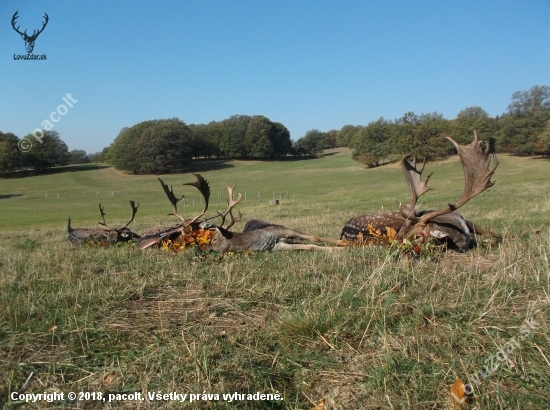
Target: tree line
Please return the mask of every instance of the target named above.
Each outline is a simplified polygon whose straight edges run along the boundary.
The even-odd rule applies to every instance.
[[[34,143],[27,153],[19,149],[20,139],[12,133],[0,133],[0,175],[27,168],[43,172],[55,166],[96,162],[108,162],[117,168],[137,174],[176,172],[187,168],[195,158],[238,159],[279,159],[289,156],[315,156],[330,148],[350,147],[354,159],[371,167],[399,157],[403,152],[416,154],[429,159],[444,158],[455,153],[444,137],[449,136],[461,144],[469,144],[475,129],[481,138],[489,141],[496,151],[525,156],[550,154],[550,86],[534,86],[529,90],[515,92],[505,114],[492,118],[481,107],[475,106],[464,109],[451,121],[437,113],[419,114],[408,112],[393,121],[381,118],[364,126],[346,125],[339,130],[323,132],[313,128],[297,141],[291,141],[289,132],[284,125],[262,116],[235,115],[227,119],[206,124],[186,124],[177,118],[145,121],[130,127],[123,128],[110,146],[97,153],[89,154],[82,150],[69,150],[56,131],[45,131],[40,145],[31,134],[24,137]]]
[[[164,120],[155,120],[145,121],[128,128],[123,128],[108,150],[107,161],[118,169],[130,171],[135,174],[158,173],[165,173],[179,171],[189,166],[192,160],[196,158],[252,159],[275,159],[284,157],[291,153],[292,145],[289,132],[285,126],[277,122],[273,122],[264,116],[235,115],[225,120],[203,124],[187,124],[176,118]]]
[[[23,138],[23,141],[11,132],[6,133],[0,132],[0,175],[4,176],[18,170],[28,169],[32,169],[37,173],[42,173],[54,167],[75,164],[82,164],[105,161],[106,149],[99,153],[88,154],[83,150],[75,150],[69,151],[66,143],[62,141],[57,131],[47,131],[43,130],[43,135],[40,139],[41,143],[31,134]]]
[[[103,149],[100,153],[88,154],[83,150],[68,151],[67,145],[62,141],[56,131],[44,131],[41,144],[30,134],[22,139],[32,142],[32,147],[24,153],[19,145],[22,141],[12,133],[0,133],[0,174],[6,174],[17,170],[30,168],[39,173],[56,166],[104,161],[114,165],[117,169],[129,171],[135,174],[178,172],[188,167],[193,159],[200,158],[249,159],[279,159],[293,153],[293,146],[288,129],[281,123],[273,122],[264,116],[235,115],[223,121],[188,125],[176,118],[170,119],[144,121],[133,126],[123,128],[110,146]]]
[[[59,134],[55,131],[44,131],[44,135],[40,138],[42,143],[37,142],[29,133],[27,143],[34,141],[33,145],[19,145],[22,141],[12,133],[4,133],[0,132],[0,174],[6,174],[22,168],[32,168],[37,172],[42,172],[55,166],[69,164],[69,153],[67,145],[60,139]],[[24,150],[25,147],[30,147],[28,151]]]
[[[453,147],[442,137],[449,136],[459,143],[470,144],[475,129],[481,138],[488,141],[496,152],[506,153],[523,156],[550,155],[550,86],[534,86],[530,90],[515,92],[505,114],[493,118],[479,106],[469,107],[461,111],[454,120],[447,120],[439,113],[419,114],[409,112],[394,121],[381,118],[364,126],[346,125],[336,133],[336,145],[352,148],[352,158],[370,167],[375,167],[404,153],[415,153],[420,157],[431,159],[444,158],[455,153]]]

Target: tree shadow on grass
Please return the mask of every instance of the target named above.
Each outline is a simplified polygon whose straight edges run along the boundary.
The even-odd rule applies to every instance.
[[[316,155],[310,154],[312,155],[292,156],[282,157],[278,159],[275,160],[277,161],[298,161],[305,160],[318,159],[332,156],[337,154],[340,152],[323,152]]]
[[[192,172],[196,173],[226,169],[235,167],[234,165],[229,163],[229,160],[195,160],[190,164],[186,167],[181,169],[172,171],[171,173],[183,173]]]
[[[290,162],[319,159],[337,154],[335,153],[322,153],[324,154],[314,155],[290,156],[275,158],[238,158],[235,160],[247,162],[245,161],[263,162],[267,163],[274,162]]]
[[[108,164],[82,164],[80,165],[74,165],[54,167],[43,171],[38,172],[32,169],[17,171],[5,174],[0,179],[6,179],[23,178],[44,175],[50,175],[71,172],[90,171],[114,167]],[[179,169],[175,169],[168,172],[161,172],[157,174],[172,174],[193,172],[196,173],[226,169],[235,167],[232,163],[233,159],[202,159],[192,161],[189,165]],[[334,155],[337,153],[329,152],[331,153],[323,153],[319,155],[297,156],[290,156],[271,159],[261,159],[255,158],[237,160],[242,161],[279,162],[290,162],[317,159]],[[131,175],[135,175],[128,171],[121,171]],[[140,176],[145,174],[136,174]]]
[[[318,159],[327,156],[335,155],[335,153],[326,153],[319,156],[290,156],[270,159],[258,158],[246,158],[224,159],[205,159],[195,160],[185,167],[179,169],[175,169],[169,172],[158,174],[176,174],[192,172],[197,173],[232,168],[236,166],[231,162],[235,161],[248,162],[246,161],[267,163],[276,162],[288,162]]]
[[[529,159],[534,160],[540,160],[548,162],[550,162],[550,155],[537,155],[539,156],[535,156],[529,157]]]
[[[0,194],[0,199],[5,199],[17,196],[22,196],[22,194]]]
[[[108,165],[92,164],[83,164],[81,165],[76,165],[53,167],[49,169],[42,171],[38,172],[32,169],[17,171],[9,173],[2,176],[3,179],[23,178],[44,175],[49,175],[63,173],[67,172],[90,171],[112,167],[113,166]]]

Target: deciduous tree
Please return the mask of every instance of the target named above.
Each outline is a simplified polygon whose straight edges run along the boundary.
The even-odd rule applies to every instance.
[[[392,153],[391,141],[395,125],[381,117],[376,121],[370,123],[361,129],[354,138],[350,147],[353,149],[352,154],[352,158],[370,167],[375,167],[379,165],[381,161],[387,158]]]
[[[19,138],[12,133],[5,133],[0,132],[0,174],[3,175],[10,172],[14,171],[21,166],[22,162],[22,152],[18,149]]]
[[[69,162],[69,154],[67,145],[61,140],[57,131],[43,131],[42,143],[34,143],[30,151],[24,154],[23,159],[26,165],[31,166],[37,172],[42,172],[55,166],[67,165]],[[25,138],[32,140],[35,138],[29,133]]]

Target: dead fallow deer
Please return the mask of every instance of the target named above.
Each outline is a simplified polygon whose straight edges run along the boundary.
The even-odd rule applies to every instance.
[[[189,185],[197,188],[202,195],[204,199],[205,206],[201,213],[193,218],[187,219],[177,212],[177,203],[183,199],[184,195],[178,198],[174,194],[172,185],[169,187],[158,177],[160,183],[172,206],[173,210],[168,216],[174,216],[180,219],[181,223],[155,228],[144,234],[137,246],[138,251],[154,246],[160,246],[163,240],[174,240],[188,230],[195,230],[199,229],[199,218],[205,215],[209,205],[210,189],[208,181],[199,174],[192,174],[196,177],[196,181],[189,183],[185,183],[182,185]]]
[[[173,240],[186,231],[195,231],[199,229],[207,229],[213,232],[211,240],[205,249],[219,252],[232,251],[256,251],[333,249],[310,244],[291,243],[292,239],[302,239],[317,242],[326,242],[344,245],[344,241],[327,239],[309,235],[289,229],[283,226],[257,220],[252,220],[247,223],[243,232],[233,232],[229,230],[235,223],[241,220],[242,216],[239,210],[237,217],[233,213],[233,208],[242,202],[242,193],[234,201],[233,197],[234,187],[227,186],[229,198],[227,208],[224,212],[217,212],[216,216],[200,220],[205,214],[209,205],[210,190],[208,182],[199,174],[194,174],[197,179],[195,182],[183,184],[194,186],[201,192],[205,202],[203,212],[191,219],[186,219],[177,212],[177,204],[184,196],[178,198],[174,195],[172,187],[169,187],[159,178],[162,187],[173,207],[173,212],[168,214],[180,218],[182,222],[174,225],[158,228],[151,232],[143,235],[137,249],[142,250],[155,245],[159,247],[163,240]],[[222,222],[218,225],[207,222],[218,216]],[[226,220],[229,216],[228,226],[224,227]]]
[[[281,225],[273,224],[265,221],[253,219],[247,222],[242,232],[233,232],[229,230],[235,221],[240,220],[242,216],[239,211],[239,217],[234,218],[232,212],[233,207],[242,202],[242,196],[240,193],[237,199],[233,201],[233,193],[234,187],[227,186],[229,197],[227,210],[223,213],[218,213],[222,219],[221,225],[217,226],[202,222],[201,226],[214,231],[214,235],[205,249],[220,252],[255,251],[253,252],[271,251],[314,250],[325,250],[342,249],[335,247],[327,247],[310,244],[294,243],[293,240],[307,240],[313,242],[321,242],[330,243],[338,245],[345,245],[345,241],[329,239],[307,234],[287,228]],[[227,214],[231,219],[230,223],[226,228],[222,228]]]
[[[100,203],[99,206],[100,213],[103,221],[98,223],[103,227],[95,228],[71,228],[71,219],[69,218],[67,223],[68,237],[70,242],[76,245],[81,245],[89,241],[98,244],[107,246],[117,242],[126,242],[141,237],[126,227],[133,221],[139,206],[139,202],[136,206],[134,201],[129,201],[132,209],[132,215],[129,221],[124,226],[117,228],[110,228],[105,221],[105,215],[104,208]]]
[[[343,228],[340,238],[353,242],[358,242],[363,238],[368,240],[369,235],[369,226],[375,230],[379,230],[383,234],[388,234],[387,229],[392,228],[398,232],[397,238],[401,240],[412,237],[420,237],[422,242],[427,240],[430,236],[442,241],[449,250],[466,251],[473,242],[470,234],[480,234],[497,238],[501,236],[479,227],[455,211],[477,195],[494,185],[491,179],[499,163],[495,155],[490,153],[490,148],[488,144],[483,148],[476,132],[474,130],[474,141],[466,146],[460,145],[447,136],[456,148],[462,164],[465,178],[465,187],[462,195],[458,201],[440,210],[432,210],[418,211],[416,207],[418,198],[428,191],[434,189],[427,186],[431,173],[423,182],[421,177],[425,164],[425,159],[419,169],[417,165],[416,156],[411,159],[411,155],[404,155],[401,161],[401,166],[410,190],[410,201],[408,205],[400,204],[400,210],[378,214],[363,215],[350,219]]]

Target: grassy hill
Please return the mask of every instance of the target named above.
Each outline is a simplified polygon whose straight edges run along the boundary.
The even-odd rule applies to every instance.
[[[436,261],[389,257],[383,248],[351,248],[336,252],[313,252],[240,254],[200,259],[191,250],[175,255],[158,250],[141,253],[123,246],[105,249],[73,247],[66,239],[66,218],[70,216],[75,226],[94,227],[100,217],[96,204],[103,203],[110,225],[124,223],[130,215],[129,199],[141,202],[133,229],[138,233],[156,224],[172,222],[170,205],[155,176],[129,176],[107,167],[0,181],[0,404],[13,392],[29,393],[83,391],[107,394],[164,392],[220,394],[220,400],[187,402],[187,408],[307,409],[326,397],[326,409],[377,408],[450,408],[449,387],[457,377],[472,384],[475,397],[469,408],[545,408],[550,402],[549,284],[550,266],[550,161],[501,156],[494,187],[472,200],[460,211],[480,225],[505,234],[502,243],[485,245],[462,255],[448,253]],[[407,202],[409,193],[397,162],[369,171],[350,159],[349,151],[339,149],[320,159],[277,162],[232,161],[215,163],[217,170],[201,173],[211,182],[212,194],[209,216],[225,207],[225,183],[238,185],[236,191],[248,194],[240,208],[246,220],[258,217],[314,234],[337,238],[343,225],[352,216],[396,207],[394,197]],[[422,207],[440,207],[462,195],[463,175],[457,156],[443,162],[427,164],[426,172],[435,172],[429,184],[439,189],[422,197]],[[179,212],[191,217],[200,211],[197,192],[180,184],[194,180],[192,174],[160,176],[190,203],[195,195],[195,205],[181,206]],[[222,393],[279,393],[285,400],[257,401],[225,402]],[[111,402],[112,408],[180,408],[176,401]],[[284,196],[280,207],[267,205],[274,192]],[[91,401],[76,403],[89,408],[102,408],[103,402]],[[40,408],[50,406],[44,402],[32,405]],[[77,406],[67,401],[62,406]]]

